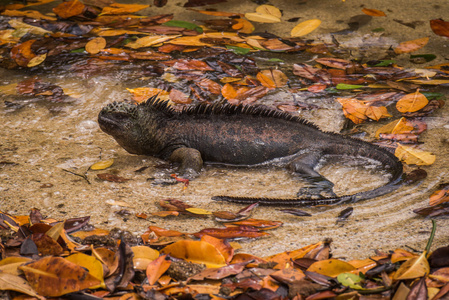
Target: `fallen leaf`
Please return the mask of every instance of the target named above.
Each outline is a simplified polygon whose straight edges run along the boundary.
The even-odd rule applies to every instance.
[[[382,11],[375,9],[373,9],[363,8],[362,11],[363,12],[367,15],[375,17],[379,17],[386,16],[386,14]]]
[[[63,19],[65,19],[82,14],[85,8],[85,5],[81,2],[77,0],[73,0],[71,1],[63,2],[54,8],[53,7],[53,12]]]
[[[449,39],[449,22],[445,21],[441,19],[433,19],[435,20],[430,20],[430,26],[433,32],[438,35],[448,37]]]
[[[106,44],[106,40],[102,37],[97,37],[93,39],[92,39],[88,42],[87,43],[85,47],[86,51],[91,54],[96,54],[98,53],[105,48]]]
[[[449,202],[449,185],[445,184],[441,185],[440,185],[439,189],[434,192],[429,198],[429,205],[434,206],[442,203]]]
[[[407,146],[400,144],[398,144],[398,146],[395,151],[395,156],[399,158],[402,161],[408,164],[423,165],[430,165],[434,163],[436,159],[435,155],[431,154],[431,152],[424,151],[413,147]]]
[[[15,291],[24,294],[43,300],[45,298],[37,294],[35,291],[25,279],[16,275],[10,274],[6,272],[0,272],[0,290],[4,291],[7,290]]]
[[[172,244],[161,249],[161,253],[169,254],[173,257],[184,259],[191,262],[196,263],[204,264],[208,267],[220,267],[226,264],[225,258],[223,256],[214,246],[209,243],[202,241],[198,241],[182,240]]]
[[[114,163],[114,159],[110,159],[101,161],[98,162],[93,164],[90,168],[90,169],[95,170],[101,170],[105,169],[109,167]]]
[[[41,295],[48,297],[56,297],[88,288],[97,286],[102,282],[93,276],[84,268],[66,260],[60,257],[45,257],[39,260],[20,267],[20,268],[24,273],[28,282]]]
[[[277,23],[281,22],[280,18],[270,14],[261,13],[255,12],[257,13],[245,13],[245,18],[251,21],[252,21],[260,23]]]
[[[256,8],[256,12],[262,14],[266,14],[271,15],[280,19],[282,16],[282,14],[280,10],[276,7],[272,5],[268,5],[264,4],[265,5],[261,5]]]
[[[135,49],[147,47],[150,47],[164,42],[175,38],[181,36],[179,35],[166,36],[164,35],[157,35],[153,36],[146,36],[138,39],[132,42],[127,43],[125,46],[129,48]]]
[[[355,269],[352,265],[346,262],[340,260],[334,259],[326,259],[328,260],[324,260],[318,261],[312,264],[307,270],[307,271],[312,272],[314,272],[331,277],[336,277],[340,274],[349,272]]]
[[[397,54],[408,53],[416,51],[422,48],[428,43],[429,39],[429,37],[424,37],[426,38],[422,38],[408,41],[400,43],[393,51]]]
[[[213,214],[209,211],[204,209],[199,208],[195,208],[194,207],[190,208],[187,208],[186,211],[187,211],[194,214],[203,215],[208,215]]]
[[[112,3],[109,7],[104,7],[101,13],[101,15],[113,14],[114,15],[119,14],[123,14],[134,13],[141,10],[149,7],[149,5],[131,4]]]
[[[66,260],[84,268],[88,270],[90,275],[99,280],[100,281],[100,285],[96,286],[89,287],[93,289],[98,288],[105,288],[104,281],[103,272],[103,268],[102,264],[98,259],[93,256],[87,255],[83,253],[75,253],[65,258]]]
[[[421,93],[420,93],[418,89],[415,93],[408,94],[404,96],[396,103],[396,107],[398,111],[402,113],[411,112],[415,112],[425,107],[429,102],[427,98]]]
[[[396,272],[393,277],[394,280],[400,280],[413,279],[421,277],[428,275],[430,271],[430,267],[426,257],[427,253],[425,250],[419,257],[415,257],[411,258],[402,264]]]
[[[171,265],[171,261],[167,258],[167,255],[162,255],[157,258],[148,264],[146,270],[146,275],[148,279],[148,281],[150,285],[154,285],[157,281],[167,270],[170,266]]]
[[[45,53],[36,56],[30,59],[28,63],[27,62],[27,67],[29,68],[34,67],[41,64],[43,62],[44,62],[47,57],[47,53]]]
[[[260,81],[262,85],[268,88],[275,88],[282,87],[286,85],[288,81],[288,77],[281,71],[277,69],[274,69],[270,70],[263,70],[258,73],[256,77]]]
[[[312,19],[300,23],[295,26],[291,31],[291,36],[294,37],[298,37],[306,35],[310,33],[319,27],[321,23],[321,20],[317,19]]]

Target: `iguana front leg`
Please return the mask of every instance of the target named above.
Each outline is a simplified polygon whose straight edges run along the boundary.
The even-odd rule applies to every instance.
[[[322,153],[318,151],[319,152],[308,152],[301,155],[296,158],[289,164],[289,168],[293,171],[300,177],[307,181],[307,185],[299,190],[296,197],[303,199],[317,199],[325,197],[336,197],[335,193],[333,192],[333,188],[334,184],[313,169],[318,163],[322,156]]]
[[[203,165],[203,161],[200,152],[196,149],[192,148],[182,147],[174,150],[168,160],[175,162],[180,163],[180,166],[178,170],[180,177],[188,179],[192,179],[196,177],[200,174],[201,169]]]

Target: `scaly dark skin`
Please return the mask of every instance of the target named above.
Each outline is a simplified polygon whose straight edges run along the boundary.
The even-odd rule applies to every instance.
[[[216,163],[235,166],[254,166],[273,165],[287,168],[308,182],[306,187],[300,189],[296,198],[283,199],[218,196],[211,198],[239,203],[249,203],[258,202],[262,205],[278,205],[303,206],[326,205],[358,201],[375,197],[391,192],[400,184],[403,170],[401,162],[389,151],[361,140],[319,130],[316,126],[304,120],[285,113],[258,106],[234,106],[227,104],[212,105],[200,104],[178,112],[169,107],[168,103],[153,97],[146,102],[138,105],[125,102],[115,102],[104,107],[97,118],[101,129],[112,136],[124,149],[133,154],[152,156],[179,163],[179,176],[192,179],[199,175],[204,163]],[[333,191],[333,184],[313,169],[324,155],[340,155],[359,156],[377,160],[391,175],[390,181],[385,185],[370,191],[337,197]]]

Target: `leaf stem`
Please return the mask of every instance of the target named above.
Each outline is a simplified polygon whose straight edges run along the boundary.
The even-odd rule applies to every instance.
[[[425,249],[426,252],[429,253],[435,234],[436,230],[436,221],[434,220],[432,220],[432,230],[428,241]]]

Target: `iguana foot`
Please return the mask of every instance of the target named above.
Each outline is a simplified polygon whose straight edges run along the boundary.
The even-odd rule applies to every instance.
[[[296,196],[300,199],[313,199],[311,200],[326,198],[337,197],[337,196],[333,191],[331,187],[331,189],[325,188],[318,186],[311,186],[307,187],[304,187],[299,190]]]

